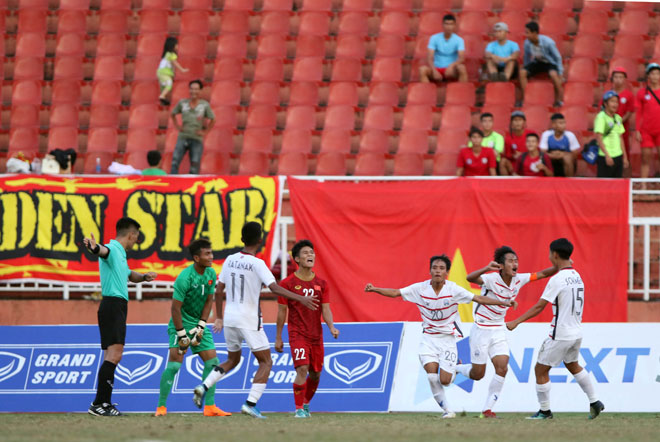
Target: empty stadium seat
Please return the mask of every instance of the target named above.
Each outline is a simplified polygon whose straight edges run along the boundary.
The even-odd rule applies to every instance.
[[[581,81],[592,82],[597,81],[597,65],[595,60],[590,58],[575,58],[571,59],[567,70],[566,77],[568,81]]]
[[[72,56],[63,56],[55,59],[53,75],[54,80],[68,79],[80,81],[84,78],[82,60],[80,57]],[[41,68],[43,71],[43,64]]]
[[[564,91],[564,105],[579,105],[587,107],[591,107],[594,103],[594,99],[593,84],[588,82],[569,82],[565,84]]]
[[[450,10],[452,5],[452,0],[423,0],[423,4],[422,9],[424,11],[445,12]]]
[[[377,129],[387,131],[392,130],[394,125],[394,116],[392,106],[376,106],[370,106],[366,108],[364,116],[363,129]]]
[[[200,174],[225,175],[229,175],[231,171],[231,158],[229,153],[223,152],[216,152],[208,151],[203,154],[200,166]]]
[[[410,83],[408,87],[406,104],[424,104],[432,106],[436,106],[437,102],[436,92],[437,88],[435,84],[431,83]],[[447,90],[455,84],[458,85],[468,84],[472,85],[473,90],[471,98],[472,101],[463,101],[463,103],[474,103],[474,86],[470,83],[451,83],[447,85]]]
[[[347,34],[351,34],[365,36],[369,35],[368,13],[364,12],[347,12],[346,8],[339,16],[338,28],[337,31],[338,35]]]
[[[171,6],[170,4],[170,0],[142,0],[142,10],[169,10]]]
[[[96,104],[91,106],[89,117],[89,128],[117,128],[119,125],[119,109],[115,106],[104,104]]]
[[[526,125],[528,129],[534,131],[540,135],[545,130],[549,128],[550,122],[550,113],[547,106],[543,105],[530,105],[525,107],[521,110],[525,113],[526,119]]]
[[[238,126],[238,118],[237,111],[235,106],[215,106],[213,110],[215,117],[215,123],[214,128],[220,128],[233,129]]]
[[[69,148],[78,149],[78,131],[77,127],[64,127],[51,127],[48,132],[48,142],[47,146],[49,151],[55,149],[67,149]]]
[[[26,154],[36,154],[39,149],[39,138],[38,129],[35,127],[17,127],[10,130],[8,150],[10,156],[15,152],[21,151]]]
[[[86,11],[78,10],[61,10],[58,12],[57,29],[58,34],[70,34],[68,33],[85,34],[87,31],[87,15]]]
[[[300,9],[303,12],[309,11],[316,12],[331,12],[333,5],[333,0],[304,0]]]
[[[32,57],[23,57],[15,60],[14,66],[13,79],[16,80],[42,80],[44,75],[44,64],[42,58]]]
[[[618,32],[618,35],[624,35],[628,34],[633,35],[648,35],[651,31],[651,24],[648,11],[639,10],[630,10],[626,9],[621,13]]]
[[[10,122],[10,128],[39,128],[39,106],[33,105],[15,105],[11,107]]]
[[[300,35],[296,38],[295,51],[296,57],[325,57],[326,52],[324,36],[318,35]]]
[[[315,82],[292,82],[290,88],[288,103],[290,106],[295,105],[317,105],[319,100],[319,85]]]
[[[146,128],[133,128],[128,131],[126,143],[126,152],[139,151],[145,152],[145,157],[147,151],[156,149],[157,145],[157,139],[155,130]]]
[[[51,105],[64,104],[79,104],[81,100],[81,86],[79,81],[71,80],[58,80],[52,82],[51,91]]]
[[[352,148],[352,138],[350,130],[340,129],[325,129],[322,133],[320,151],[323,152],[339,152],[343,154],[348,154]]]
[[[213,5],[213,0],[183,0],[183,10],[196,10],[207,11],[212,9]]]
[[[271,129],[267,128],[249,128],[244,131],[243,138],[243,145],[242,152],[258,152],[271,153],[273,150],[273,134]]]
[[[307,36],[312,35],[325,37],[330,34],[330,16],[324,12],[302,12],[299,19],[298,36]]]
[[[433,158],[433,164],[432,175],[439,176],[455,176],[457,167],[456,166],[459,153],[458,151],[454,152],[448,152],[442,151],[436,153]]]
[[[268,154],[261,152],[244,152],[240,156],[238,175],[260,175],[264,176],[268,175],[270,162]]]
[[[515,93],[515,87],[513,83],[507,82],[490,82],[486,85],[485,104],[505,105],[511,107],[514,105],[516,96]]]
[[[386,168],[385,163],[385,157],[383,154],[375,153],[361,153],[356,156],[354,176],[381,176],[385,175]]]
[[[21,81],[15,81],[13,84],[12,95],[12,99],[11,101],[13,106],[21,105],[22,104],[39,106],[42,102],[42,93],[41,82],[34,80],[25,80]]]
[[[525,90],[524,101],[525,105],[532,105],[534,104],[550,106],[554,103],[554,87],[550,81],[534,81],[528,83]]]
[[[539,14],[539,25],[541,34],[568,34],[570,24],[569,22],[570,12],[558,10],[545,10]]]
[[[397,153],[407,153],[426,154],[428,151],[429,138],[427,130],[413,129],[408,129],[404,128],[400,133]],[[463,133],[462,137],[466,137]]]
[[[111,33],[126,34],[128,33],[128,15],[126,11],[107,10],[101,11],[99,24],[98,33],[100,35]]]
[[[180,57],[185,58],[206,58],[206,36],[198,34],[188,34],[179,36],[178,43],[178,52]],[[181,62],[184,67],[189,67],[185,65]]]
[[[381,34],[376,41],[375,58],[398,58],[403,59],[406,54],[406,39],[400,35],[383,35]]]
[[[337,152],[323,152],[318,156],[315,174],[318,176],[341,176],[346,175],[347,171],[346,158],[345,154]]]
[[[603,47],[604,40],[602,36],[597,34],[579,34],[575,39],[573,43],[573,50],[572,57],[587,57],[591,58],[598,57],[602,57],[604,48]]]
[[[116,128],[94,128],[89,130],[87,148],[87,152],[116,152],[118,147],[118,136]]]
[[[418,35],[424,35],[427,43],[428,41],[428,36],[438,33],[443,31],[442,26],[442,19],[446,12],[438,11],[430,11],[424,10],[419,16],[419,23],[417,31]]]
[[[223,11],[254,11],[254,0],[224,0]]]
[[[90,4],[90,0],[59,0],[59,10],[76,10],[88,12]],[[143,4],[147,3],[147,2],[151,0],[144,0]],[[169,8],[169,1],[168,6]]]
[[[377,105],[398,106],[399,100],[399,88],[396,83],[386,82],[376,82],[371,84],[369,93],[368,104],[371,105]],[[357,87],[356,89],[356,95],[357,93]]]
[[[636,59],[642,59],[645,54],[644,40],[641,35],[629,34],[621,34],[616,37],[614,46],[613,57],[624,57]]]
[[[131,11],[131,0],[103,0],[101,4],[101,10],[124,11]]]
[[[410,12],[401,10],[399,11],[385,11],[380,14],[380,19],[379,36],[388,35],[407,36],[410,32]]]
[[[362,64],[360,60],[347,58],[345,59],[338,59],[333,62],[331,76],[332,82],[358,82],[362,80]]]
[[[309,58],[296,59],[293,68],[292,81],[303,81],[320,82],[323,78],[323,59],[320,57],[316,58],[308,57]]]
[[[471,116],[470,107],[466,105],[460,105],[445,105],[442,112],[440,128],[462,130],[466,131],[470,128],[471,122]]]
[[[430,131],[433,127],[433,112],[431,106],[421,105],[408,105],[404,108],[403,117],[402,129],[416,129]]]
[[[42,58],[45,56],[46,48],[45,33],[21,33],[17,35],[16,41],[15,58],[32,57],[38,57]]]
[[[83,34],[65,34],[61,35],[58,35],[57,40],[55,54],[56,57],[67,56],[83,57],[85,53],[85,39]]]
[[[220,15],[221,19],[220,30],[220,35],[235,34],[247,35],[250,31],[249,14],[247,11],[231,10],[227,10],[226,5],[225,8]]]
[[[262,59],[258,59],[255,64],[253,81],[282,81],[284,76],[284,64],[282,59],[276,58],[264,58]]]
[[[328,97],[328,106],[337,105],[341,105],[358,106],[358,87],[356,83],[352,82],[339,82],[335,81],[330,83]]]
[[[187,11],[185,10],[180,13],[181,20],[180,29],[180,34],[184,35],[187,34],[196,34],[209,35],[210,30],[209,21],[209,12],[195,10]]]
[[[476,90],[474,84],[469,82],[452,82],[447,84],[445,100],[445,105],[474,105],[476,98]]]
[[[579,18],[578,33],[579,35],[584,34],[591,34],[602,35],[607,33],[608,29],[608,16],[607,12],[603,10],[589,9],[585,9],[580,14]]]
[[[469,11],[459,14],[457,21],[457,34],[461,35],[466,34],[483,35],[487,35],[490,30],[488,19],[488,15],[484,12]],[[441,29],[442,22],[441,20],[438,25]],[[420,27],[421,29],[421,22]]]
[[[235,81],[239,82],[243,81],[243,64],[241,59],[225,57],[227,58],[220,58],[215,61],[214,72],[213,77],[214,81]],[[271,79],[272,82],[275,79]]]
[[[371,80],[373,82],[381,81],[388,82],[400,82],[402,78],[402,69],[401,60],[397,58],[383,58],[374,60],[373,65],[373,70]]]
[[[301,152],[284,152],[279,155],[277,173],[279,175],[308,175],[308,159],[306,154]]]
[[[241,93],[240,83],[235,81],[217,81],[219,82],[214,82],[211,91],[210,105],[215,106],[236,106],[240,105]],[[271,104],[280,104],[278,102]],[[262,82],[257,84],[263,84]]]
[[[336,60],[343,59],[356,59],[361,60],[366,57],[366,50],[365,37],[360,35],[347,34],[338,36],[336,41],[335,58]]]
[[[284,58],[287,54],[287,42],[285,34],[269,34],[265,35],[261,34],[258,41],[257,54],[257,58],[273,57]],[[317,56],[324,56],[321,54]]]
[[[169,14],[167,10],[162,10],[142,9],[139,13],[140,20],[139,29],[140,37],[149,34],[157,34],[163,36],[163,40],[168,31],[168,20]],[[162,52],[163,45],[162,44],[157,48]]]
[[[355,113],[352,106],[344,105],[339,105],[335,106],[327,106],[324,126],[324,130],[331,129],[335,129],[354,130],[355,124]]]
[[[311,153],[312,149],[312,130],[308,129],[294,128],[289,128],[287,122],[287,129],[282,134],[282,140],[280,153],[289,152],[301,152],[307,154]]]
[[[139,56],[135,59],[135,63],[133,67],[133,72],[132,81],[147,81],[154,80],[154,74],[157,70],[159,64],[160,58],[159,56]]]
[[[123,57],[117,56],[107,56],[105,57],[97,57],[95,62],[94,71],[94,81],[107,80],[124,81],[124,64]]]
[[[287,35],[290,30],[290,17],[288,12],[273,11],[271,12],[263,12],[259,15],[261,19],[259,31],[260,35],[271,34]]]
[[[233,130],[232,128],[215,127],[207,133],[204,139],[204,145],[205,151],[210,152],[232,153],[234,151]]]
[[[137,43],[136,57],[138,60],[144,57],[156,57],[160,61],[166,37],[166,34],[141,34],[138,36]]]
[[[79,113],[78,106],[74,104],[59,104],[51,107],[49,114],[49,130],[59,127],[71,127],[77,129],[79,122]]]
[[[148,104],[157,103],[160,92],[160,87],[157,81],[135,81],[131,83],[131,96],[130,101],[131,105]]]
[[[350,11],[371,12],[373,5],[373,0],[343,0],[342,5],[342,11]]]
[[[18,14],[18,33],[45,33],[47,30],[47,10],[31,9],[21,9]]]
[[[424,174],[424,159],[423,155],[414,153],[397,153],[394,158],[393,176],[419,176]]]
[[[240,34],[224,34],[219,36],[217,40],[216,59],[220,59],[224,57],[227,57],[235,59],[243,59],[247,57],[247,36]]]
[[[141,104],[137,105],[131,106],[129,117],[129,129],[149,129],[154,130],[158,129],[158,104]]]
[[[118,81],[105,80],[103,81],[97,81],[93,82],[91,100],[92,105],[99,104],[119,106],[121,103],[121,83]]]
[[[594,123],[590,119],[590,114],[588,114],[583,106],[566,106],[561,109],[561,113],[564,115],[566,122],[566,129],[572,131],[579,136],[589,128]]]
[[[374,153],[385,154],[390,151],[390,137],[386,131],[377,129],[367,129],[362,131],[360,135],[359,148],[359,153]]]
[[[311,131],[316,129],[316,116],[314,106],[288,106],[285,127],[288,129],[298,129]]]

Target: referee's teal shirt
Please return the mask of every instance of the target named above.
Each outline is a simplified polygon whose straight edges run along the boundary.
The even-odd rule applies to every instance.
[[[117,297],[122,298],[128,301],[128,279],[131,272],[128,266],[126,252],[123,246],[117,241],[113,239],[109,243],[105,245],[110,251],[109,255],[105,258],[100,258],[99,262],[100,278],[103,296]]]

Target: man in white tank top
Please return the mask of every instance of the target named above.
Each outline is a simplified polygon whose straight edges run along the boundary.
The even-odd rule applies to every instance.
[[[540,405],[539,411],[527,419],[552,419],[553,415],[550,409],[550,385],[549,370],[563,362],[587,396],[590,404],[590,419],[596,418],[605,407],[598,399],[588,372],[579,364],[578,360],[582,337],[582,317],[585,301],[585,291],[582,279],[578,272],[574,269],[570,258],[574,248],[572,243],[563,237],[550,243],[550,261],[559,270],[548,282],[544,291],[538,302],[520,317],[506,324],[508,330],[513,330],[521,323],[540,314],[548,303],[552,304],[553,316],[548,335],[540,348],[535,368],[537,397]]]

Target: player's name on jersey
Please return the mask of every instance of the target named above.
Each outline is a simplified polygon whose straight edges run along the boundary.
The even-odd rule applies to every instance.
[[[224,264],[229,268],[238,269],[242,270],[253,271],[253,263],[244,262],[233,260],[229,260]]]

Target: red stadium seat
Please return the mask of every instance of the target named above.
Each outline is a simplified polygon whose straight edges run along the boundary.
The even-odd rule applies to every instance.
[[[505,133],[509,128],[509,117],[512,110],[512,107],[500,105],[484,105],[481,109],[481,114],[487,113],[491,113],[494,117],[494,121],[493,130],[501,134]]]
[[[363,126],[363,129],[377,129],[387,131],[393,130],[394,124],[394,114],[391,106],[370,106],[365,110]]]
[[[297,57],[324,57],[326,53],[325,42],[324,36],[316,35],[299,35],[296,39],[295,52]]]
[[[329,106],[338,105],[358,106],[358,88],[356,83],[352,82],[331,82],[329,87],[328,104]]]
[[[594,105],[594,92],[592,83],[586,82],[569,82],[565,84],[564,95],[564,105],[568,106],[575,105],[590,107]]]
[[[284,76],[284,64],[282,59],[276,58],[265,58],[263,59],[258,59],[255,65],[253,81],[282,81]]]
[[[100,35],[111,33],[128,34],[128,15],[126,11],[105,10],[107,11],[101,11],[98,33]]]
[[[476,98],[476,90],[473,83],[465,82],[454,82],[452,83],[448,83],[446,90],[445,105],[474,105]]]
[[[310,58],[296,59],[294,63],[293,70],[292,81],[302,81],[321,82],[323,78],[323,58]]]
[[[410,23],[411,19],[408,11],[383,11],[380,16],[381,19],[379,31],[379,36],[388,35],[407,36],[410,32]]]
[[[435,154],[433,158],[433,166],[432,175],[437,176],[455,176],[457,167],[456,166],[459,153],[458,151],[456,152],[440,152]]]
[[[362,64],[360,60],[347,58],[345,59],[338,59],[333,62],[331,76],[332,82],[360,82],[362,79]]]
[[[134,151],[125,153],[123,163],[131,166],[136,169],[141,170],[145,169],[150,168],[150,165],[148,164],[146,152],[142,151]]]
[[[289,106],[287,110],[286,121],[285,125],[286,129],[298,129],[311,131],[316,129],[316,117],[314,107],[310,106]]]
[[[346,160],[345,154],[337,152],[322,152],[318,157],[316,168],[315,175],[320,176],[341,176],[346,175],[347,171]]]
[[[27,155],[36,154],[39,149],[39,136],[37,128],[22,128],[13,128],[10,130],[9,143],[8,148],[9,156],[15,152],[21,151]]]
[[[23,9],[18,12],[18,33],[45,33],[47,30],[47,10],[29,9]]]
[[[22,81],[15,81],[13,84],[11,105],[15,106],[23,104],[26,104],[38,106],[42,104],[42,90],[40,81],[30,80],[26,80]]]
[[[170,0],[142,0],[142,10],[169,10],[171,6],[170,4]]]
[[[572,58],[569,64],[566,77],[568,81],[579,81],[592,82],[597,81],[597,65],[595,60],[590,58]]]
[[[487,44],[484,40],[482,35],[467,35],[462,39],[464,39],[465,49],[464,54],[466,58],[470,58],[480,60],[484,58],[485,49]]]
[[[188,70],[187,72],[179,71],[176,72],[176,81],[183,81],[187,82],[198,79],[204,79],[205,67],[205,59],[200,57],[180,56],[178,59],[179,63]]]
[[[630,10],[626,9],[621,13],[619,25],[618,35],[648,35],[651,30],[651,24],[648,11],[639,10]]]
[[[287,42],[285,34],[266,34],[268,35],[261,34],[259,38],[257,50],[257,58],[275,57],[280,58],[286,57],[287,53]],[[323,54],[319,55],[323,57]]]
[[[489,12],[493,10],[493,0],[463,0],[462,11],[470,11],[485,12]]]
[[[59,57],[55,59],[53,75],[54,80],[68,79],[80,81],[84,78],[82,59],[72,56],[68,56],[66,57]]]
[[[344,0],[343,3],[342,11],[352,11],[369,12],[372,10],[372,6],[373,0]]]
[[[49,130],[60,127],[69,127],[78,128],[79,120],[79,111],[77,106],[73,104],[62,104],[58,105],[55,105],[51,107],[49,115]]]
[[[113,161],[115,160],[116,156],[116,152],[108,151],[96,151],[92,153],[94,154],[87,155],[82,159],[83,163],[83,174],[93,174],[97,173],[96,169],[97,163],[97,159],[99,160],[101,167],[101,173],[107,173],[108,168]]]
[[[399,88],[396,83],[384,82],[371,83],[368,101],[368,105],[377,105],[398,106],[399,102]]]
[[[539,26],[542,34],[567,34],[569,30],[570,22],[569,23],[570,12],[555,10],[544,11],[539,14]]]
[[[73,33],[80,34],[85,34],[87,31],[87,23],[86,25],[87,15],[86,11],[80,10],[64,10],[60,9],[58,13],[57,26],[57,31],[60,35]]]
[[[279,155],[277,174],[280,175],[307,175],[309,170],[307,155],[301,152],[284,152]]]
[[[489,82],[486,86],[485,104],[504,105],[511,107],[514,105],[516,96],[514,84],[510,82]]]
[[[509,28],[510,35],[514,36],[517,35],[523,35],[524,33],[526,23],[530,21],[529,12],[532,8],[514,8],[512,9],[504,9],[499,15],[499,21],[506,23]],[[521,55],[523,49],[520,45]],[[522,0],[526,2],[534,0]]]
[[[157,103],[160,92],[160,87],[157,81],[137,81],[131,83],[131,96],[130,101],[131,105],[148,104]]]
[[[347,34],[338,36],[336,41],[335,58],[336,60],[343,59],[356,59],[360,60],[366,58],[366,48],[365,37],[360,35]]]
[[[383,0],[382,9],[384,11],[411,11],[413,8],[413,0]]]
[[[583,11],[596,10],[600,10],[610,12],[614,9],[615,1],[596,0],[590,1],[592,0],[584,0]],[[615,2],[618,3],[620,2]]]
[[[394,163],[393,176],[419,176],[424,174],[424,159],[423,155],[414,153],[397,153],[394,158]]]
[[[333,5],[333,0],[304,0],[300,9],[300,10],[304,12],[308,11],[317,12],[331,12]]]
[[[445,105],[442,112],[440,129],[454,129],[467,131],[471,125],[471,116],[470,107],[466,105]]]
[[[239,34],[227,34],[225,35],[220,35],[217,40],[216,59],[220,59],[226,57],[237,59],[243,59],[247,57],[247,36]]]
[[[428,36],[441,32],[442,32],[442,19],[446,12],[440,11],[429,11],[425,10],[420,14],[419,18],[418,35],[427,35],[426,43],[428,43]]]
[[[58,35],[55,53],[55,57],[68,56],[75,56],[80,58],[85,55],[85,39],[83,34],[68,34]]]
[[[457,34],[461,35],[466,34],[485,35],[491,30],[488,21],[488,15],[484,12],[475,12],[467,11],[469,12],[464,12],[459,15],[457,22],[458,27]],[[441,29],[442,22],[441,20],[438,25]]]
[[[207,11],[212,9],[213,5],[213,0],[183,0],[183,10],[198,10]]]
[[[404,37],[399,35],[380,35],[376,43],[375,58],[398,58],[403,59],[406,54],[406,41]]]
[[[355,112],[352,106],[342,105],[336,106],[328,106],[326,110],[326,114],[324,126],[324,130],[333,129],[354,130],[355,124]]]
[[[551,82],[547,81],[534,81],[528,83],[525,92],[524,101],[525,105],[541,105],[552,106],[554,99],[554,88]]]
[[[300,15],[300,23],[298,29],[298,36],[305,36],[312,35],[324,37],[330,34],[330,16],[324,12],[302,12]]]
[[[441,13],[448,12],[451,8],[452,4],[452,0],[423,0],[423,5],[422,10],[426,11],[443,12]]]
[[[636,81],[639,77],[644,78],[644,66],[639,64],[638,60],[626,57],[615,57],[610,60],[610,72],[615,67],[623,67],[627,72],[628,79],[631,81]]]
[[[373,67],[373,71],[371,79],[372,82],[382,81],[387,82],[401,82],[402,70],[401,59],[395,58],[383,58],[374,60]]]
[[[139,60],[144,57],[155,57],[160,61],[166,37],[166,34],[139,34],[137,41],[136,59]]]
[[[85,11],[85,12],[89,10],[90,0],[59,0],[59,11],[66,10],[74,10]],[[144,3],[150,0],[146,0]],[[168,6],[169,8],[169,1]]]
[[[123,57],[117,56],[108,56],[106,57],[97,57],[95,62],[94,71],[94,81],[105,80],[124,81],[124,62]]]
[[[422,105],[408,105],[404,108],[402,129],[416,129],[430,131],[433,127],[433,111],[430,106]]]
[[[193,57],[198,58],[206,58],[206,36],[198,34],[185,34],[178,37],[178,52],[182,58],[189,58]],[[187,67],[187,66],[182,63],[183,66]]]
[[[10,124],[10,128],[39,128],[39,107],[34,105],[16,105],[11,107]]]
[[[42,80],[44,76],[44,64],[42,59],[34,57],[17,58],[14,64],[14,69],[13,78],[15,81],[22,80]]]
[[[287,11],[289,12],[293,10],[293,0],[263,0],[262,11]]]
[[[541,105],[529,105],[531,106],[526,106],[521,110],[525,113],[526,119],[526,125],[528,129],[535,131],[539,135],[550,126],[550,113],[547,106]]]
[[[214,128],[218,128],[233,129],[238,126],[238,121],[237,108],[234,106],[219,106],[212,108],[215,115],[215,120],[216,122]]]
[[[51,105],[64,104],[72,104],[79,105],[81,100],[81,87],[80,82],[73,80],[59,80],[52,82]]]
[[[345,12],[346,10],[339,15],[338,32],[337,30],[338,35],[347,34],[353,34],[368,37],[369,31],[368,14],[365,12]]]
[[[42,58],[45,56],[46,48],[45,33],[21,33],[17,35],[16,43],[15,56],[16,58],[31,57],[38,57]]]
[[[180,34],[196,34],[209,35],[210,30],[209,21],[209,15],[208,11],[187,11],[183,10],[180,15],[181,19]]]
[[[131,106],[129,117],[129,129],[150,129],[154,130],[158,129],[158,104],[139,104],[141,105]]]
[[[248,11],[228,10],[226,6],[221,14],[220,35],[235,34],[247,35],[250,31],[249,16]]]
[[[224,0],[223,11],[254,11],[254,0]]]
[[[358,154],[356,158],[354,176],[381,176],[385,175],[386,168],[385,165],[385,157],[383,154],[373,153],[366,153],[362,154]]]
[[[78,131],[77,127],[54,127],[49,129],[48,134],[48,144],[47,146],[49,151],[55,149],[66,149],[71,148],[78,149]]]
[[[290,30],[290,17],[288,12],[272,11],[270,12],[262,12],[260,16],[261,18],[260,26],[259,35],[271,34],[288,35]]]
[[[437,88],[435,84],[431,83],[409,83],[408,88],[406,104],[423,104],[433,106],[435,107],[437,103]],[[447,89],[455,83],[451,83],[447,85]],[[472,94],[472,104],[474,101],[474,91]],[[456,83],[454,84],[471,84],[471,83]],[[461,102],[465,104],[465,101]]]
[[[91,105],[100,104],[118,106],[121,104],[121,83],[118,81],[95,81],[92,87]]]
[[[103,0],[101,6],[101,10],[109,10],[116,11],[114,10],[125,11],[131,11],[131,0]]]
[[[89,119],[89,128],[117,128],[119,125],[119,110],[116,106],[99,104],[97,105],[92,105],[90,110]]]
[[[200,174],[207,175],[229,175],[231,171],[231,158],[229,153],[223,152],[214,152],[208,151],[203,154],[200,166]]]
[[[503,0],[502,7],[502,12],[511,11],[531,11],[533,8],[535,0]]]
[[[282,144],[281,153],[290,152],[295,152],[309,154],[312,150],[312,134],[311,130],[294,128],[296,129],[290,129],[287,123],[287,128],[282,135]]]
[[[133,69],[133,81],[149,81],[154,80],[154,72],[156,72],[160,61],[160,57],[156,56],[145,56],[143,57],[137,57]]]
[[[157,148],[157,139],[155,130],[144,128],[134,128],[128,130],[126,145],[126,152],[141,151],[146,152]]]
[[[335,129],[326,129],[322,132],[321,141],[321,146],[320,150],[322,153],[327,152],[332,152],[346,154],[350,153],[352,145],[351,138],[351,130]]]
[[[270,163],[268,154],[261,152],[253,152],[243,152],[240,157],[238,175],[259,175],[264,176],[268,175]]]
[[[241,99],[241,92],[240,83],[235,81],[219,81],[213,83],[211,94],[210,103],[213,107],[218,106],[239,106]],[[276,105],[280,103],[272,103]],[[263,84],[262,82],[257,84]]]
[[[95,128],[89,130],[87,148],[87,152],[109,152],[113,153],[117,151],[118,145],[118,136],[116,128]]]
[[[231,153],[234,151],[233,130],[229,128],[215,127],[204,137],[204,147],[206,152],[214,152]]]
[[[386,154],[390,149],[390,137],[386,131],[375,129],[363,130],[360,137],[359,150],[360,153],[366,153],[368,152],[373,153]]]
[[[19,10],[30,9],[47,10],[49,5],[49,0],[19,0],[17,9],[14,1],[14,8]]]
[[[604,49],[603,45],[604,41],[602,36],[597,34],[581,34],[575,37],[573,44],[573,50],[572,57],[586,57],[591,58],[598,57],[602,57]]]
[[[397,153],[407,153],[426,154],[429,149],[429,138],[427,130],[413,129],[404,129],[400,132],[399,139],[399,145]]]
[[[168,31],[168,20],[169,14],[167,10],[162,10],[142,9],[139,13],[140,21],[139,30],[140,36],[153,33],[163,35],[163,40]],[[162,53],[162,44],[159,48]]]
[[[589,121],[589,115],[583,106],[566,106],[561,109],[561,113],[564,115],[566,122],[566,129],[573,132],[578,136],[584,132],[592,125],[593,121]]]
[[[277,112],[275,106],[263,105],[253,105],[249,107],[247,115],[247,128],[264,128],[274,130],[277,125]]]
[[[235,81],[239,82],[243,81],[243,64],[242,59],[225,57],[227,58],[220,58],[215,60],[214,73],[213,77],[214,81]]]
[[[579,17],[578,35],[587,34],[591,34],[602,35],[608,33],[608,15],[606,11],[603,10],[585,9],[581,13]]]
[[[614,48],[613,57],[625,57],[635,59],[640,59],[644,57],[644,40],[641,35],[627,34],[620,34],[616,36]]]
[[[289,100],[288,102],[289,106],[296,105],[310,105],[314,106],[318,104],[319,98],[319,85],[315,82],[292,82],[290,88]]]

